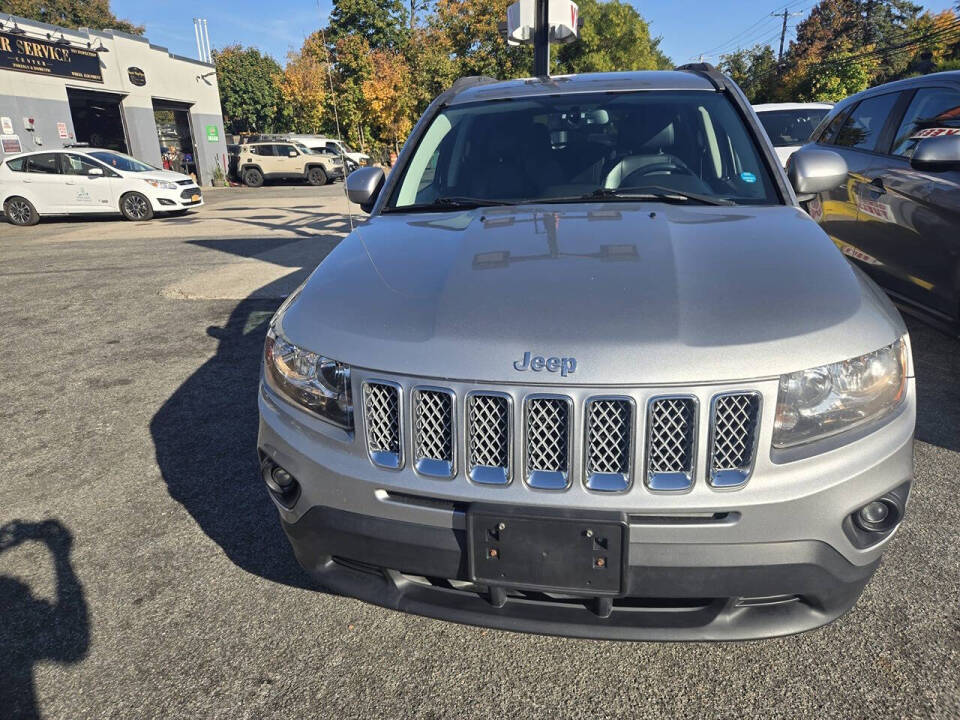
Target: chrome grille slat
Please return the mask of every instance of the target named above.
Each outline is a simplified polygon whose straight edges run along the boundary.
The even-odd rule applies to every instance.
[[[652,490],[686,490],[692,486],[694,473],[696,422],[696,399],[692,397],[665,397],[652,399],[648,407],[646,482]]]
[[[760,405],[760,395],[754,392],[720,394],[714,397],[712,403],[710,460],[710,483],[715,487],[736,487],[745,483],[751,472],[756,449],[756,442]]]
[[[441,477],[452,477],[454,469],[454,456],[453,395],[450,391],[429,389],[416,389],[414,395],[414,460],[416,469],[423,474]]]
[[[609,492],[624,491],[629,487],[631,467],[632,403],[625,399],[592,399],[587,406],[586,483],[588,489]]]
[[[526,400],[525,419],[525,445],[526,481],[529,486],[540,489],[564,489],[568,486],[570,410],[569,402],[565,398],[555,397],[531,397]]]
[[[363,402],[366,427],[367,447],[370,458],[375,464],[392,469],[400,468],[402,461],[402,441],[400,421],[400,397],[399,388],[390,384],[373,382],[363,384]]]
[[[506,396],[476,393],[469,396],[468,405],[468,472],[473,481],[483,484],[507,484],[510,479],[510,403]]]

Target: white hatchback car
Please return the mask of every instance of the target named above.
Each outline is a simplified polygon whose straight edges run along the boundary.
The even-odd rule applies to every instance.
[[[771,103],[754,105],[753,108],[766,132],[773,144],[779,160],[785,167],[788,158],[797,150],[807,142],[813,131],[833,107],[833,103]]]
[[[187,175],[156,168],[127,155],[111,150],[87,148],[72,148],[19,154],[0,162],[0,197],[5,217],[15,225],[35,225],[41,216],[74,214],[119,213],[129,220],[149,220],[158,212],[182,214],[203,204],[202,193],[195,180]]]

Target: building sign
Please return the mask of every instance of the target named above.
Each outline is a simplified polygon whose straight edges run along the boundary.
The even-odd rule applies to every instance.
[[[217,125],[206,125],[206,135],[208,142],[218,142],[220,138],[219,137],[219,130]]]
[[[0,32],[0,69],[4,69],[100,83],[103,82],[99,56],[96,52],[72,46],[62,46],[51,42]]]
[[[137,67],[128,67],[128,78],[133,85],[141,87],[146,85],[146,77],[144,71]]]
[[[62,122],[58,122],[57,127],[60,140],[61,139],[69,139],[68,129],[66,123]]]
[[[14,134],[14,130],[13,123],[11,118],[7,116],[2,116],[4,117],[0,117],[0,134],[8,135]]]
[[[0,138],[0,146],[2,149],[3,153],[8,154],[18,153],[22,152],[22,149],[19,137],[16,135],[2,135]]]

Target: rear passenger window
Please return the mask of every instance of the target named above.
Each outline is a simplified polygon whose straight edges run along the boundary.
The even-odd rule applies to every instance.
[[[840,146],[863,150],[875,151],[881,132],[889,115],[897,101],[900,93],[889,93],[861,101],[854,109],[836,136],[834,144]]]
[[[44,154],[27,156],[27,171],[32,173],[53,174],[60,174],[59,159],[57,154],[49,153]]]
[[[16,158],[6,162],[8,168],[13,171],[21,172],[25,171],[25,158]]]
[[[918,91],[911,102],[896,133],[892,153],[900,156],[911,157],[918,141],[926,137],[960,134],[960,91],[943,88],[925,88]]]

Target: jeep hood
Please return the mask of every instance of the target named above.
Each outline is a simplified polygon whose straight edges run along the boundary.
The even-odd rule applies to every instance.
[[[598,203],[492,208],[447,213],[379,215],[357,229],[322,262],[278,321],[280,330],[294,343],[353,365],[393,373],[491,382],[622,384],[700,383],[770,377],[855,356],[893,342],[905,329],[895,309],[871,282],[850,266],[823,231],[804,213],[795,207],[723,207],[636,203]],[[519,372],[512,365],[529,351],[535,356],[576,358],[575,374]]]

